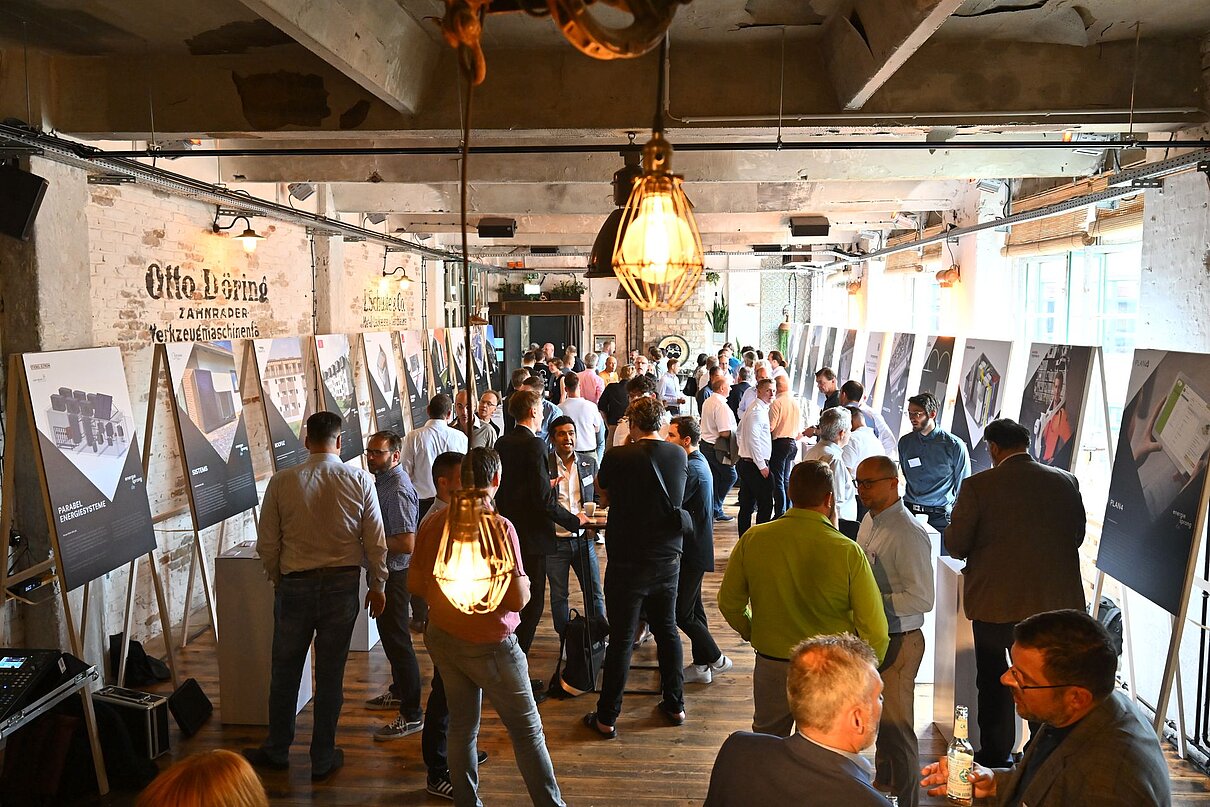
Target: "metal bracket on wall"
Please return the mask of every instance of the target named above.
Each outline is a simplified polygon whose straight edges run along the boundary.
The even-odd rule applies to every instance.
[[[1210,184],[1210,159],[1198,161],[1196,166],[1196,170],[1202,173],[1209,186]]]

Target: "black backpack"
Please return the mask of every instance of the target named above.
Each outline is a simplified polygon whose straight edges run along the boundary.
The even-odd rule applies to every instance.
[[[1109,633],[1116,652],[1120,658],[1123,648],[1123,614],[1121,609],[1113,600],[1106,596],[1100,596],[1097,620]]]
[[[602,618],[587,619],[572,608],[561,642],[561,657],[565,655],[566,659],[558,663],[550,688],[551,693],[560,698],[574,697],[597,690],[599,677],[602,670],[609,624]]]
[[[136,640],[130,640],[127,653],[126,677],[122,685],[129,688],[139,688],[168,680],[171,676],[169,669],[163,661],[147,654],[142,644]],[[111,679],[116,682],[120,665],[123,633],[110,635],[109,656]]]

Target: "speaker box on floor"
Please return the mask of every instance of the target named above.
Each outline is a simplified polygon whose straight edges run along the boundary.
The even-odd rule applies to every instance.
[[[0,233],[22,240],[29,240],[33,224],[49,183],[41,177],[7,164],[0,164]]]
[[[202,690],[195,678],[188,678],[168,699],[168,707],[185,737],[192,737],[210,717],[213,712],[212,703]]]

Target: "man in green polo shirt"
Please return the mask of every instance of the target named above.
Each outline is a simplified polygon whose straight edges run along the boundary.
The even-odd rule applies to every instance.
[[[794,725],[786,694],[786,674],[792,649],[801,641],[819,635],[851,632],[871,645],[881,664],[889,643],[888,626],[878,586],[862,548],[837,530],[828,517],[833,506],[832,477],[830,467],[818,461],[806,461],[794,466],[787,491],[792,505],[782,518],[750,528],[733,548],[719,592],[718,605],[725,619],[756,651],[753,685],[754,711],[753,732],[789,737]]]

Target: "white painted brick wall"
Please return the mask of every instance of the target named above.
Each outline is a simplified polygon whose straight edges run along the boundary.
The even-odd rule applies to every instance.
[[[1150,348],[1210,352],[1210,182],[1205,174],[1189,172],[1165,179],[1162,192],[1149,191],[1146,196],[1141,261],[1142,265],[1137,345],[1141,348]]]

